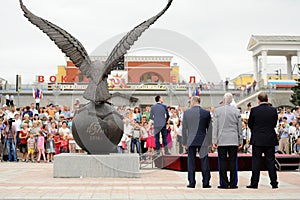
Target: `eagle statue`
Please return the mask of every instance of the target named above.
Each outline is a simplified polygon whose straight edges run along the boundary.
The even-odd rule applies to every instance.
[[[167,4],[161,12],[140,24],[127,33],[115,46],[105,62],[97,61],[92,61],[83,46],[79,41],[66,31],[53,23],[35,15],[27,9],[22,0],[20,0],[20,5],[25,17],[47,35],[68,58],[78,67],[82,74],[86,75],[89,80],[88,86],[83,95],[85,99],[89,100],[89,103],[80,106],[80,109],[75,114],[72,124],[72,134],[77,144],[84,150],[91,154],[107,154],[116,152],[117,146],[121,139],[123,132],[123,118],[115,109],[113,105],[108,101],[111,97],[108,88],[107,77],[117,64],[124,61],[124,56],[131,47],[138,39],[142,34],[146,30],[160,18],[168,9],[171,5],[173,0],[168,0]]]

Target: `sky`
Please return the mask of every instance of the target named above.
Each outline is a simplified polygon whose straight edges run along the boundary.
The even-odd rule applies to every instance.
[[[207,53],[214,63],[222,79],[226,77],[234,78],[240,74],[253,72],[252,53],[246,50],[251,35],[300,35],[300,27],[298,23],[300,2],[295,0],[175,0],[170,8],[152,27],[175,31],[188,37],[200,45]],[[65,29],[82,43],[88,53],[92,52],[102,43],[114,36],[129,30],[144,20],[156,14],[166,5],[167,0],[36,0],[24,0],[24,3],[31,12]],[[22,83],[31,83],[35,81],[35,75],[56,75],[56,66],[66,64],[64,55],[49,38],[23,16],[17,0],[1,0],[0,11],[1,15],[0,22],[1,29],[0,34],[0,62],[1,70],[0,77],[6,79],[10,83],[14,83],[16,74],[22,74]],[[270,58],[268,62],[285,63],[285,58]]]

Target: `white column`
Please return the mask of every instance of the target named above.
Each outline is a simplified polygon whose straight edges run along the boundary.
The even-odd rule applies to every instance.
[[[259,87],[259,82],[258,77],[259,79],[258,74],[258,58],[255,54],[255,56],[253,56],[253,73],[254,77],[253,75],[254,81],[255,79],[258,85],[256,86]]]
[[[265,87],[267,86],[268,77],[267,76],[267,50],[263,50],[261,54],[262,56],[262,61],[261,65],[262,63],[261,70],[261,77],[263,80],[262,82]]]
[[[300,65],[300,50],[298,50],[297,53],[297,62],[298,68],[297,66],[298,71],[297,69],[298,73],[298,80],[300,77],[300,73],[299,69]]]
[[[286,56],[287,62],[287,77],[290,81],[292,78],[292,67],[291,58],[293,57],[289,56]]]

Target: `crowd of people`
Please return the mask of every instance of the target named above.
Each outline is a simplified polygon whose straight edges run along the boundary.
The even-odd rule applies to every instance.
[[[298,105],[293,108],[289,107],[278,107],[277,112],[278,117],[277,122],[275,129],[276,133],[279,143],[275,148],[276,153],[281,154],[296,154],[300,155],[300,108]],[[243,118],[242,126],[243,134],[243,147],[244,152],[252,153],[251,145],[249,145],[250,138],[251,132],[248,126],[248,118],[251,114],[250,109],[251,111],[251,103],[248,103],[246,111],[244,111],[239,107],[241,114]]]
[[[180,154],[184,152],[181,143],[182,138],[181,127],[181,121],[184,108],[178,107],[166,107],[167,112],[169,116],[166,125],[166,134],[155,134],[155,123],[157,123],[157,119],[155,120],[151,119],[151,111],[155,110],[149,106],[142,109],[139,107],[129,108],[131,107],[118,107],[119,112],[124,118],[124,132],[121,140],[118,146],[118,153],[125,153],[127,152],[143,154],[147,152],[150,154],[155,154],[159,147],[163,147],[160,152],[165,154],[169,153],[176,154]],[[166,143],[164,143],[164,136],[166,136]],[[160,144],[156,144],[157,141]]]
[[[60,106],[51,104],[37,109],[34,103],[29,106],[18,108],[8,101],[0,109],[0,119],[1,145],[0,150],[2,160],[7,153],[7,157],[3,160],[17,161],[17,152],[20,152],[19,160],[24,161],[40,162],[42,157],[43,162],[53,162],[53,156],[61,153],[74,152],[83,152],[74,140],[71,129],[74,113],[79,107],[80,102],[78,98],[72,108],[69,106]],[[117,107],[117,111],[124,117],[123,135],[118,145],[118,153],[134,153],[151,155],[158,154],[181,154],[186,153],[186,149],[182,145],[182,125],[183,113],[188,108],[182,107],[165,106],[165,109],[167,114],[166,129],[157,129],[164,134],[155,134],[158,132],[155,127],[156,122],[165,120],[156,118],[150,112],[158,109],[151,105],[143,107],[131,107],[121,106]],[[276,128],[279,144],[276,148],[276,153],[292,154],[300,154],[300,109],[297,105],[292,111],[290,108],[278,108],[278,122]],[[243,147],[238,151],[246,153],[252,153],[252,149],[250,143],[251,132],[247,124],[251,108],[250,102],[244,112],[240,109],[242,123]],[[214,107],[207,107],[206,110],[209,111],[212,117],[215,111]],[[217,149],[212,146],[209,151],[214,153]],[[160,96],[162,105],[163,101]],[[160,100],[156,99],[159,104]]]
[[[154,120],[150,120],[150,113],[151,107],[147,106],[144,108],[136,107],[132,108],[128,107],[118,107],[118,112],[124,116],[124,134],[118,146],[118,152],[121,153],[132,152],[130,153],[136,152],[142,154],[147,152],[154,154],[156,151],[154,124]],[[279,141],[279,145],[275,147],[275,151],[280,154],[300,154],[300,107],[298,106],[292,109],[288,107],[284,108],[280,107],[278,109],[278,118],[275,130]],[[167,106],[167,109],[169,117],[166,124],[167,136],[167,152],[174,154],[179,154],[186,153],[185,149],[182,146],[182,121],[183,113],[188,108],[182,107],[177,107]],[[244,153],[252,153],[252,147],[250,143],[251,132],[248,126],[248,119],[250,115],[251,103],[248,103],[246,109],[244,110],[238,106],[241,116],[242,131],[243,145],[239,152]],[[215,108],[211,107],[204,108],[209,111],[212,117],[215,111]],[[162,133],[159,137],[159,143],[160,147],[164,147]],[[210,152],[215,152],[216,148],[211,147]],[[162,148],[160,153],[164,155],[165,148]]]
[[[54,156],[60,153],[69,153],[82,152],[81,148],[76,144],[71,131],[74,113],[79,107],[79,99],[77,99],[72,109],[68,106],[61,106],[50,104],[45,107],[39,107],[37,110],[34,102],[29,106],[18,108],[13,104],[4,104],[0,110],[0,135],[1,139],[0,146],[0,150],[1,160],[30,162],[53,162]]]

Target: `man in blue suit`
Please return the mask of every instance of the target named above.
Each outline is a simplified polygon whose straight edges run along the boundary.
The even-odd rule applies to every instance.
[[[154,121],[155,142],[156,146],[156,154],[159,155],[160,153],[160,143],[159,139],[160,137],[160,133],[162,133],[162,138],[164,147],[164,151],[165,155],[169,155],[167,137],[166,122],[168,121],[169,117],[169,113],[166,105],[163,104],[163,98],[160,96],[156,96],[155,98],[156,104],[151,107],[150,114],[150,119]]]
[[[202,182],[202,188],[210,188],[209,182],[211,177],[210,172],[208,157],[209,146],[211,145],[211,131],[209,131],[209,128],[211,120],[211,116],[209,111],[205,110],[200,107],[200,97],[194,96],[191,100],[191,108],[184,112],[183,116],[182,125],[182,134],[183,140],[182,144],[188,151],[188,177],[189,185],[186,186],[189,188],[195,188],[196,183],[195,176],[195,167],[196,153],[198,152],[200,156],[201,160]]]

